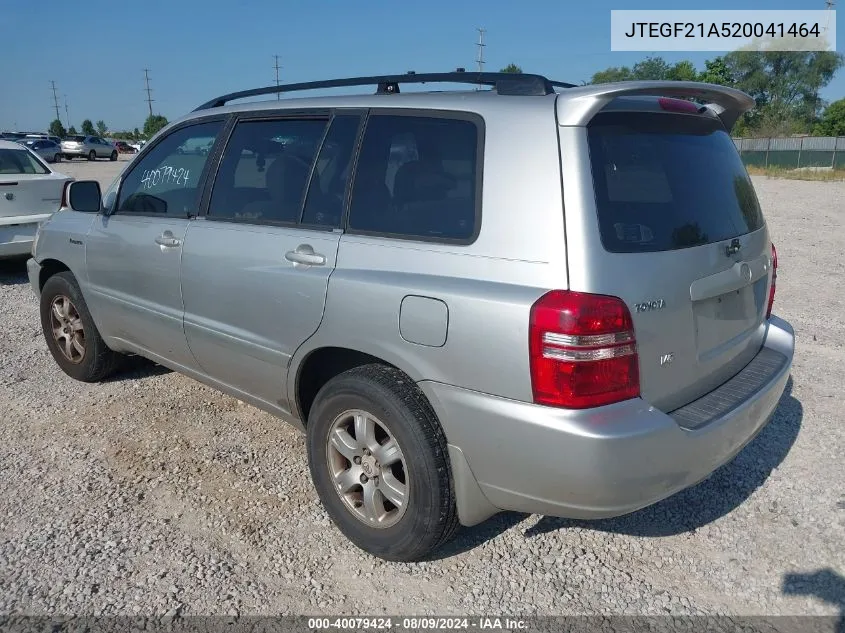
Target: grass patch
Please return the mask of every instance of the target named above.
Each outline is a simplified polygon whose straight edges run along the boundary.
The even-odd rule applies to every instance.
[[[788,169],[781,167],[770,167],[766,168],[757,166],[747,166],[747,170],[749,174],[753,175],[795,180],[818,181],[841,181],[845,180],[845,170],[841,169]]]

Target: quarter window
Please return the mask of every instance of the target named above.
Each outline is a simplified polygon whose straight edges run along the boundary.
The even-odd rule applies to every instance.
[[[208,218],[277,223],[295,223],[299,220],[315,157],[324,135],[327,119],[281,119],[277,120],[242,121],[238,123],[226,147],[214,186],[208,212]]]
[[[384,234],[400,237],[450,241],[467,241],[476,233],[477,203],[479,127],[470,120],[438,117],[374,115],[367,124],[354,182],[350,209],[349,228],[353,231]]]
[[[185,151],[186,148],[213,143],[222,128],[222,121],[212,121],[177,129],[161,140],[126,177],[120,191],[117,213],[135,213],[183,216],[196,213],[199,200],[201,178],[209,153]]]

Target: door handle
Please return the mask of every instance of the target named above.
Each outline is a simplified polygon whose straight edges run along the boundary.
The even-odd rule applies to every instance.
[[[311,265],[324,265],[326,262],[326,257],[320,253],[316,253],[309,244],[301,244],[295,250],[289,251],[285,254],[285,259],[293,263]]]
[[[170,231],[165,231],[163,234],[155,238],[155,242],[160,245],[166,247],[178,247],[181,243],[180,239],[174,237]]]

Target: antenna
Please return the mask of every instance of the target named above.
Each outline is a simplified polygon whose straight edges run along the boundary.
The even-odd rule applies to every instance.
[[[56,119],[60,121],[59,105],[56,90],[55,81],[51,81],[52,88],[54,101],[54,105],[56,113]]]
[[[148,69],[144,69],[145,77],[145,90],[147,93],[147,99],[149,111],[149,116],[152,117],[153,115],[152,104],[153,100],[151,97],[151,89],[149,83]]]
[[[275,68],[275,82],[277,87],[280,85],[279,70],[282,66],[279,66],[279,55],[274,55],[275,63],[274,70]],[[281,99],[280,98],[280,93],[277,93],[277,100]]]
[[[486,46],[484,43],[484,36],[486,29],[481,28],[477,28],[479,35],[478,43],[476,45],[478,48],[477,60],[478,68],[478,72],[483,72],[484,66],[484,47]]]

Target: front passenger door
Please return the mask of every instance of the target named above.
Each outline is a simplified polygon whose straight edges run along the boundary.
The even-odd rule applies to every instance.
[[[119,348],[138,352],[150,358],[193,369],[196,364],[187,346],[182,325],[183,310],[180,267],[183,240],[192,217],[197,215],[205,176],[208,155],[184,155],[179,152],[185,145],[215,141],[223,128],[223,119],[216,118],[176,128],[152,147],[131,169],[123,179],[110,212],[99,216],[94,220],[86,245],[86,260],[92,308],[102,334]]]

